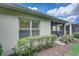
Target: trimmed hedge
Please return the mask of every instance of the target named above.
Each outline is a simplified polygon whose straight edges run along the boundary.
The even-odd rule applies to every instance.
[[[37,52],[41,50],[43,48],[48,48],[53,47],[55,43],[54,43],[56,39],[56,36],[54,35],[47,35],[43,36],[40,36],[28,37],[20,39],[17,43],[17,46],[18,47],[14,48],[14,55],[16,55],[23,56],[21,55],[26,56],[27,55],[28,56],[33,55]]]

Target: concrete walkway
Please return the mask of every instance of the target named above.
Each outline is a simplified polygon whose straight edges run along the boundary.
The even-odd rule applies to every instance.
[[[55,47],[43,50],[36,55],[39,56],[63,56],[65,52],[67,52],[70,46],[71,45],[56,45]]]
[[[73,43],[65,45],[57,45],[54,47],[47,49],[45,49],[38,53],[37,56],[64,56],[64,54],[68,51],[72,44],[79,44],[79,40],[75,40]]]

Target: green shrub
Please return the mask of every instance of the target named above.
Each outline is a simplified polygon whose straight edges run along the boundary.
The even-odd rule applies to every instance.
[[[3,51],[1,43],[0,44],[0,55],[1,55]]]
[[[47,48],[51,47],[56,43],[54,43],[56,39],[56,36],[54,35],[48,35],[50,36],[46,35],[44,36],[37,36],[31,37],[21,38],[17,43],[17,47],[13,49],[14,51],[14,55],[20,55],[18,56],[23,55],[23,56],[27,55],[28,56],[33,55],[37,52],[41,50],[43,48]]]
[[[78,39],[79,39],[79,33],[75,33],[77,34],[74,34],[74,37]]]
[[[61,39],[59,40],[62,41],[64,43],[69,43],[73,41],[74,40],[73,36],[67,35],[63,35]]]

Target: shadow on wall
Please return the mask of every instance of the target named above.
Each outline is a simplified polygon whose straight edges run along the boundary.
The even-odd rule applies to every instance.
[[[0,54],[1,56],[3,51],[1,43],[0,44]]]

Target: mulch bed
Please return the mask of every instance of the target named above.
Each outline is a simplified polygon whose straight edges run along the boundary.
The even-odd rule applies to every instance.
[[[76,39],[73,43],[65,45],[56,45],[55,47],[47,49],[44,49],[38,53],[37,52],[37,56],[64,56],[65,52],[67,52],[71,46],[71,45],[75,44],[79,44],[79,40],[76,41]]]

